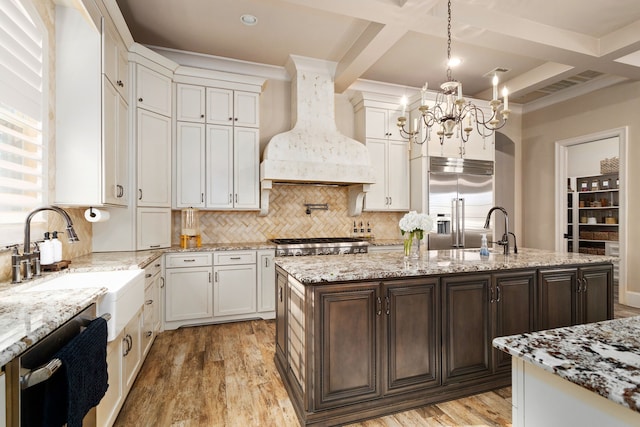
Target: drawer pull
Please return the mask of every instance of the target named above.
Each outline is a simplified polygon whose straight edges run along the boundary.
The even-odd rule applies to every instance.
[[[239,256],[235,257],[230,257],[231,260],[239,260],[242,258]]]
[[[146,337],[149,338],[153,335],[153,332],[151,331],[147,331],[146,333]]]
[[[153,300],[148,300],[146,301],[145,302],[146,305],[151,305],[153,304]]]
[[[150,245],[149,248],[158,248],[162,245],[157,244],[159,245]]]
[[[149,278],[152,277],[152,274],[148,273],[146,275],[145,273],[145,278]]]
[[[184,259],[183,262],[194,262],[197,260],[193,259]]]

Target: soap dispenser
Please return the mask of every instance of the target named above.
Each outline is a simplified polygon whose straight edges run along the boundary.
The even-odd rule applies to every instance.
[[[481,242],[480,255],[483,256],[489,256],[489,252],[487,242],[487,238],[486,234],[482,234]]]
[[[50,233],[45,231],[44,236],[44,240],[40,247],[40,253],[41,265],[48,265],[54,263],[53,252],[53,248],[52,243],[50,239]]]
[[[53,231],[52,239],[51,241],[53,252],[53,262],[58,262],[62,260],[62,244],[60,240],[58,238],[58,231]]]

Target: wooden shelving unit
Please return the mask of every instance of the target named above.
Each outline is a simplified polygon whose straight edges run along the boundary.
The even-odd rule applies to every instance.
[[[567,203],[567,230],[565,236],[567,240],[567,251],[572,252],[577,252],[602,255],[614,255],[618,253],[619,230],[619,177],[618,173],[570,178]]]

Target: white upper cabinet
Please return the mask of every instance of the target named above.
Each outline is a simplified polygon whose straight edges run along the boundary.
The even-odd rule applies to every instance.
[[[207,123],[211,124],[228,125],[232,125],[244,127],[259,127],[259,94],[255,93],[242,91],[219,88],[214,88],[208,87],[206,95],[206,109]]]
[[[187,207],[196,207],[201,208],[205,207],[205,124],[186,122],[177,122],[176,127],[176,147],[175,154],[176,176],[181,177],[176,182],[175,190],[176,192],[176,207],[180,208]]]
[[[106,20],[103,25],[103,72],[107,78],[118,91],[123,98],[128,102],[129,76],[127,53],[126,48],[117,33]]]
[[[397,118],[402,115],[402,110],[392,97],[376,94],[359,93],[351,100],[355,110],[355,137],[367,146],[376,181],[365,195],[364,204],[364,210],[373,211],[409,211],[410,194],[409,165],[409,156],[408,141],[400,137],[397,125]]]
[[[397,125],[397,120],[402,114],[402,110],[391,104],[388,108],[367,107],[365,114],[366,115],[365,122],[366,126],[365,133],[367,138],[402,140]]]
[[[75,8],[60,6],[56,10],[56,60],[60,72],[56,73],[56,186],[55,203],[74,206],[100,206],[105,205],[126,206],[129,181],[128,147],[129,141],[126,91],[128,66],[123,44],[117,35],[109,32],[110,22],[103,18],[98,19],[99,29]],[[124,55],[124,64],[119,63]]]
[[[137,107],[142,108],[171,118],[172,105],[171,100],[171,79],[166,76],[140,64],[137,64],[136,77],[136,93]]]
[[[180,71],[176,76],[175,92],[176,96],[176,134],[174,150],[173,188],[175,189],[173,208],[192,207],[219,210],[259,210],[259,97],[263,81],[243,76],[232,76],[226,73],[224,81],[204,79],[199,70],[189,70],[193,75],[182,74],[188,71]]]
[[[229,209],[246,210],[259,208],[259,133],[257,129],[247,128],[236,128],[225,126],[207,125],[206,163],[207,177],[207,188],[206,207],[212,209]]]
[[[186,84],[176,84],[176,101],[177,105],[176,112],[176,121],[183,121],[201,123],[205,123],[205,88],[206,87]]]
[[[171,207],[171,118],[161,115],[138,107],[137,112],[137,200],[137,206],[162,207]]]

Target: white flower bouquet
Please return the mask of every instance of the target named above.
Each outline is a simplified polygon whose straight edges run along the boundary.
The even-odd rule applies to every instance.
[[[399,222],[399,226],[401,230],[401,234],[410,233],[414,234],[421,241],[424,237],[424,232],[428,232],[432,230],[433,224],[433,219],[429,215],[422,213],[418,213],[415,211],[410,211],[409,213],[405,214]]]

